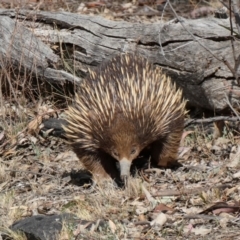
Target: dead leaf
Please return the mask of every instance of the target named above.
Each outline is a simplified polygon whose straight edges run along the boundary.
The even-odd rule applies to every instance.
[[[159,213],[155,219],[150,222],[150,225],[153,226],[155,225],[162,226],[167,222],[167,218],[166,214],[165,214],[161,212],[162,213]]]
[[[133,6],[131,2],[129,3],[125,3],[121,5],[123,9],[126,9],[124,10],[131,8]]]
[[[18,144],[20,145],[24,145],[28,143],[30,141],[26,138],[23,138],[19,140]]]
[[[222,146],[224,144],[228,144],[230,141],[231,140],[223,137],[219,137],[218,139],[214,140],[214,145],[218,146]]]
[[[141,221],[146,221],[146,218],[144,214],[140,214],[138,217],[138,220]]]
[[[226,189],[225,191],[225,195],[228,196],[236,191],[238,191],[238,187],[236,186],[234,186],[234,187]]]
[[[146,189],[144,185],[142,185],[142,190],[145,194],[147,199],[149,199],[147,200],[153,204],[154,207],[156,205],[156,201],[152,196],[148,190]]]
[[[67,152],[62,152],[58,154],[59,155],[55,158],[55,162],[60,161],[79,161],[78,157],[76,155],[73,151],[65,151]]]
[[[191,232],[195,234],[195,235],[199,235],[204,236],[210,233],[212,231],[211,227],[210,229],[208,228],[206,228],[202,226],[201,227],[197,227],[192,229]]]
[[[115,234],[116,229],[116,225],[113,223],[114,222],[109,219],[108,222],[110,228],[113,234],[114,232]]]
[[[226,228],[229,221],[230,220],[226,218],[224,217],[220,219],[219,222],[219,223],[222,228]]]
[[[184,145],[184,141],[187,136],[192,133],[194,132],[192,131],[184,131],[181,137],[180,146],[183,146]]]
[[[34,133],[38,132],[40,126],[42,122],[42,116],[39,116],[37,117],[30,122],[27,127],[28,128],[28,132],[30,133]]]
[[[38,139],[36,137],[32,136],[29,137],[31,138],[29,138],[32,143],[35,144],[37,143]]]
[[[182,211],[187,214],[190,215],[191,214],[195,214],[199,213],[199,208],[195,207],[188,208],[184,207],[182,207]]]
[[[178,151],[178,157],[181,158],[192,149],[189,147],[180,147]]]
[[[193,225],[191,224],[184,226],[183,231],[183,232],[187,234],[191,233],[192,229],[193,229]]]
[[[229,213],[237,211],[233,208],[228,208],[230,207],[226,208],[219,208],[212,211],[213,213],[213,214],[217,215],[221,213]]]
[[[139,206],[136,208],[136,212],[139,216],[140,215],[147,213],[149,211],[147,207]]]
[[[98,1],[100,2],[95,1],[97,2],[91,2],[85,3],[85,6],[88,8],[94,8],[98,7],[105,6],[105,3]]]
[[[200,214],[206,214],[210,212],[214,213],[215,215],[225,212],[225,213],[229,213],[229,212],[233,213],[240,210],[240,208],[239,203],[235,203],[234,205],[228,205],[227,203],[223,202],[219,202],[214,205],[201,212]]]
[[[230,160],[228,164],[227,163],[227,167],[233,168],[237,167],[240,163],[240,146],[238,146],[238,149],[236,153],[234,154],[235,153],[231,153],[229,159],[230,157]]]
[[[236,172],[238,173],[233,174],[233,178],[240,178],[240,171]]]
[[[175,210],[169,207],[164,204],[161,203],[155,207],[154,212],[156,213],[160,212],[169,211],[173,212]]]
[[[4,138],[5,136],[5,132],[3,130],[0,134],[0,143]]]

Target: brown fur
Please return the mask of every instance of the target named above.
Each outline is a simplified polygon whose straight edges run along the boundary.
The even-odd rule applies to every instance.
[[[120,162],[121,175],[129,175],[121,169],[129,165],[146,148],[150,151],[151,161],[160,166],[170,166],[175,164],[177,157],[178,149],[183,129],[184,116],[186,103],[182,98],[182,93],[160,69],[156,68],[145,59],[141,57],[130,54],[125,54],[117,56],[107,63],[102,65],[96,72],[91,72],[89,77],[84,80],[80,85],[76,96],[74,105],[67,110],[67,117],[68,125],[65,127],[66,135],[75,152],[87,170],[91,171],[95,177],[110,177],[116,179],[121,177],[115,163]],[[124,164],[122,168],[121,163],[125,163]]]

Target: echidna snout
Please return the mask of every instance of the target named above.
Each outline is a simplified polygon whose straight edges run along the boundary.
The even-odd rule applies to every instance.
[[[124,158],[123,159],[119,161],[120,169],[120,175],[121,179],[127,181],[125,180],[129,177],[130,173],[131,161],[127,160],[129,159]]]

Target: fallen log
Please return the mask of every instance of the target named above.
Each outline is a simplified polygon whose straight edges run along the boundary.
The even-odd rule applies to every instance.
[[[98,16],[92,16],[63,12],[58,13],[8,10],[0,10],[0,64],[3,70],[7,62],[19,66],[26,71],[33,73],[38,77],[52,83],[62,83],[71,82],[77,84],[87,73],[88,69],[97,67],[100,63],[109,59],[115,54],[123,52],[135,52],[146,57],[155,64],[161,66],[166,73],[170,75],[177,85],[183,88],[184,94],[191,106],[218,111],[228,109],[230,104],[236,107],[240,97],[240,89],[232,73],[226,63],[234,69],[234,56],[231,42],[232,38],[229,28],[229,19],[206,18],[193,20],[189,19],[174,20],[167,22],[160,21],[153,24],[132,23],[121,21],[111,21]],[[238,57],[240,46],[239,41],[234,41],[235,53]]]

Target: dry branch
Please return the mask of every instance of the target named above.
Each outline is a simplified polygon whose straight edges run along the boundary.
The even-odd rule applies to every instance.
[[[198,124],[211,123],[219,121],[226,121],[235,122],[239,121],[239,117],[223,116],[216,116],[218,117],[214,117],[202,119],[189,119],[185,121],[184,126],[185,127],[186,127],[193,124]]]

